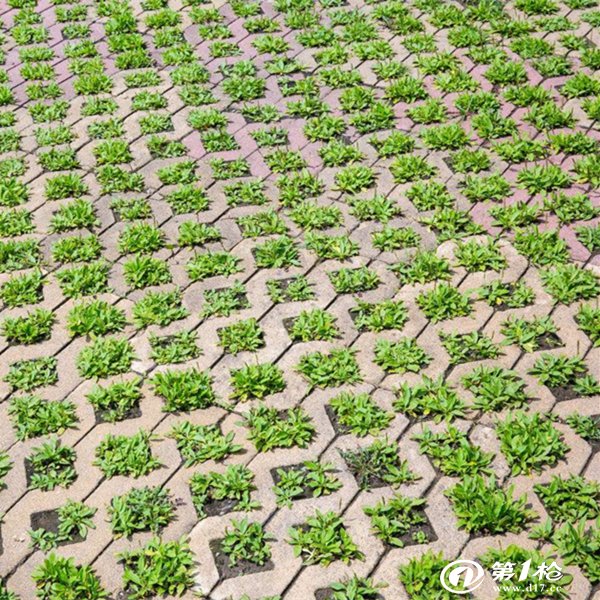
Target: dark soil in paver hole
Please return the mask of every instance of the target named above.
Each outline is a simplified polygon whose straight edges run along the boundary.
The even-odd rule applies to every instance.
[[[336,435],[346,435],[351,431],[349,427],[342,425],[339,421],[338,415],[330,405],[325,405],[325,411],[327,415],[330,420]]]
[[[230,566],[229,561],[229,557],[221,551],[221,547],[222,539],[215,539],[210,542],[209,545],[211,551],[221,580],[233,578],[244,575],[247,575],[272,570],[274,569],[274,563],[270,560],[263,564],[262,566],[246,560],[239,561],[235,566]]]
[[[142,414],[141,408],[139,406],[135,406],[124,414],[123,418],[115,422],[119,422],[131,419],[139,418]],[[109,411],[98,410],[100,411],[95,411],[95,420],[97,425],[110,422],[112,422],[106,419],[106,415]]]
[[[58,511],[54,509],[41,511],[31,514],[31,530],[43,529],[57,535],[59,526],[59,518]],[[80,542],[84,540],[84,538],[80,536],[77,531],[72,537],[72,539],[59,542],[58,545],[61,546]]]
[[[291,335],[293,327],[294,321],[295,321],[297,317],[288,317],[283,320],[283,324],[291,340]],[[293,340],[294,344],[300,340]]]
[[[356,320],[357,319],[359,314],[359,310],[356,308],[350,308],[348,312],[353,324],[355,324]]]
[[[571,400],[575,398],[581,397],[581,394],[575,391],[573,386],[569,386],[549,387],[550,390],[554,396],[558,402]]]
[[[465,364],[482,360],[485,360],[486,358],[484,355],[476,350],[472,350],[467,353],[465,358],[449,366],[453,368],[461,364]]]
[[[30,460],[27,458],[25,458],[24,463],[27,487],[29,488],[31,481],[31,479],[34,474],[34,470]]]
[[[235,510],[238,503],[238,499],[224,499],[220,500],[211,500],[203,505],[203,510],[206,514],[207,517],[216,516],[222,516],[226,514]]]
[[[560,347],[564,345],[562,341],[559,336],[554,333],[546,333],[536,339],[538,346],[537,351],[545,351],[553,349]]]
[[[586,440],[585,440],[590,446],[592,450],[592,453],[596,453],[596,452],[600,451],[600,439],[588,439]],[[600,423],[600,414],[592,414],[594,415],[589,415],[596,423]],[[600,586],[600,582],[598,585]]]
[[[42,528],[53,533],[58,533],[58,525],[59,519],[57,510],[52,509],[33,513],[31,516],[31,528],[35,530],[36,529]]]

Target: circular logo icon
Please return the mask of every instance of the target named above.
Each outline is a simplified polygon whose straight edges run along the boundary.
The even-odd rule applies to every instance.
[[[481,565],[473,561],[460,559],[450,563],[444,567],[440,575],[440,581],[442,586],[448,591],[455,594],[462,595],[466,594],[476,589],[482,583],[485,573]]]

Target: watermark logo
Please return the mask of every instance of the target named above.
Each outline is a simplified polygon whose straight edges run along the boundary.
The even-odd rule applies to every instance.
[[[526,581],[532,571],[532,578],[539,580],[545,580],[551,582],[557,582],[563,577],[562,568],[554,561],[549,565],[543,562],[532,569],[531,558],[520,565],[518,581]],[[516,563],[508,562],[495,562],[492,566],[492,577],[494,581],[499,581],[514,580],[516,574],[514,569],[518,566]]]
[[[452,562],[445,566],[440,575],[441,585],[448,591],[455,594],[461,595],[469,593],[476,589],[483,581],[485,574],[484,570],[481,565],[474,561],[461,559]]]
[[[561,587],[569,584],[572,579],[571,575],[563,574],[562,567],[553,561],[549,564],[543,562],[533,566],[531,558],[520,565],[512,562],[495,562],[490,569],[490,574],[494,590],[497,591],[553,593]],[[472,592],[482,584],[486,573],[483,567],[477,562],[464,559],[460,559],[447,564],[443,569],[440,575],[440,581],[443,588],[453,594],[462,595]]]

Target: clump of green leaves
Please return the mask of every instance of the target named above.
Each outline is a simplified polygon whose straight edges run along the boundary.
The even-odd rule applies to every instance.
[[[327,353],[320,352],[316,352],[304,355],[301,359],[296,368],[308,381],[311,389],[317,387],[322,388],[339,386],[345,384],[352,384],[362,381],[362,377],[359,366],[355,357],[356,352],[345,348],[336,348]]]
[[[186,466],[190,466],[211,460],[219,461],[234,453],[240,452],[243,448],[238,444],[234,443],[234,432],[223,434],[218,425],[199,425],[186,421],[174,425],[168,436],[175,440]]]
[[[493,307],[506,308],[521,308],[532,304],[535,300],[535,294],[532,288],[523,282],[510,283],[506,283],[499,280],[495,280],[477,290],[479,298],[483,300]]]
[[[34,270],[21,275],[13,276],[6,280],[0,287],[0,298],[7,307],[12,308],[33,304],[41,301],[43,297],[43,291],[44,279],[40,270]]]
[[[465,388],[472,392],[474,396],[473,406],[486,412],[502,410],[506,408],[519,408],[527,404],[529,399],[525,390],[526,383],[514,372],[498,367],[490,367],[483,365],[477,367],[470,373],[464,376],[461,381]]]
[[[417,303],[423,312],[433,323],[462,316],[466,316],[470,314],[472,310],[468,296],[458,291],[455,286],[443,282],[437,284],[432,290],[420,293],[417,297]]]
[[[355,293],[368,291],[376,288],[381,282],[378,274],[374,271],[365,266],[354,268],[343,268],[333,272],[329,272],[328,276],[334,288],[337,293]]]
[[[581,226],[575,228],[578,239],[590,252],[600,249],[600,226]]]
[[[76,406],[71,400],[59,400],[53,401],[45,400],[33,395],[25,396],[14,396],[10,401],[8,412],[16,432],[17,439],[23,440],[55,433],[62,433],[68,428],[72,427],[77,423]]]
[[[271,300],[277,304],[285,302],[302,301],[313,299],[315,297],[315,293],[305,276],[299,275],[290,279],[278,280],[271,280],[267,281],[267,291]]]
[[[491,464],[494,457],[493,453],[484,452],[480,447],[471,443],[468,438],[468,434],[449,424],[446,430],[435,433],[426,427],[412,438],[419,442],[420,451],[430,457],[434,465],[445,475],[453,477],[461,477],[488,474],[492,474]]]
[[[116,375],[125,373],[129,371],[133,361],[136,357],[132,346],[128,340],[124,338],[110,337],[101,337],[95,339],[92,343],[83,349],[79,354],[76,360],[76,366],[81,376],[85,378],[105,378],[112,375]]]
[[[305,342],[318,340],[323,341],[329,341],[339,336],[339,331],[335,324],[336,318],[330,313],[322,309],[317,308],[315,309],[302,311],[293,321],[290,332],[290,336],[292,340]]]
[[[401,547],[418,537],[414,534],[425,533],[420,526],[428,523],[424,510],[426,500],[419,498],[412,498],[398,494],[388,499],[383,498],[373,506],[367,506],[363,508],[365,514],[370,517],[372,529],[377,537],[392,547]]]
[[[442,344],[450,356],[450,364],[452,365],[487,359],[497,358],[500,354],[500,350],[497,344],[485,334],[476,331],[466,334],[440,332],[439,336]]]
[[[410,227],[402,228],[396,228],[389,226],[385,226],[381,231],[375,231],[371,234],[372,246],[383,252],[388,252],[418,246],[421,240],[420,235]]]
[[[586,528],[586,522],[583,520],[576,525],[567,522],[554,532],[552,536],[552,543],[566,564],[573,564],[577,565],[591,582],[596,583],[600,580],[600,572],[598,568],[598,562],[596,554],[596,550],[600,536],[600,527],[596,524],[590,528]]]
[[[588,335],[592,341],[595,347],[600,345],[600,308],[596,308],[588,304],[581,306],[577,314],[576,319],[580,329]]]
[[[283,391],[286,386],[282,370],[272,363],[264,363],[260,364],[249,364],[237,369],[231,369],[231,380],[234,390],[231,397],[242,401],[246,401],[250,399],[261,399],[269,395]]]
[[[404,382],[396,391],[396,399],[394,403],[394,409],[413,418],[432,416],[436,422],[443,420],[451,421],[455,418],[459,418],[465,416],[465,403],[451,387],[440,378],[434,380],[428,377],[424,377],[421,383],[412,386]]]
[[[409,261],[405,262],[397,263],[390,268],[397,276],[401,284],[423,284],[438,280],[442,280],[449,279],[451,275],[450,265],[447,259],[437,256],[433,251],[419,251]]]
[[[347,600],[351,598],[358,600],[378,600],[380,589],[386,584],[375,584],[372,579],[359,577],[355,575],[350,578],[340,581],[332,583],[329,587],[333,591],[332,600]],[[278,600],[276,597],[269,600]]]
[[[371,445],[359,448],[355,451],[347,450],[339,452],[346,462],[361,489],[369,489],[386,485],[396,486],[419,479],[409,468],[407,461],[402,460],[399,455],[397,444],[381,439],[376,439]]]
[[[478,475],[474,476],[466,475],[461,481],[445,491],[445,495],[450,499],[455,513],[458,518],[458,525],[469,532],[496,534],[508,532],[518,533],[524,529],[529,521],[536,516],[534,512],[526,508],[527,498],[526,493],[517,499],[513,498],[514,485],[505,490],[498,485],[492,476],[488,481]]]
[[[273,489],[276,497],[276,502],[278,506],[292,507],[292,500],[304,497],[318,497],[329,495],[341,487],[341,483],[333,473],[333,467],[330,463],[324,464],[317,461],[307,461],[298,466],[287,467],[277,469],[275,476],[275,485]]]
[[[123,585],[130,593],[130,597],[136,599],[164,595],[180,596],[194,585],[194,556],[188,544],[184,539],[164,542],[155,537],[143,547],[121,553],[117,556],[124,566]]]
[[[65,600],[74,593],[78,593],[79,597],[91,600],[102,600],[109,596],[102,586],[100,580],[89,565],[76,566],[72,558],[65,558],[52,553],[37,568],[31,576],[38,589],[37,597],[41,600]]]
[[[299,254],[296,244],[292,238],[286,235],[270,239],[254,247],[254,255],[257,267],[262,268],[286,268],[300,265]]]
[[[202,281],[210,277],[221,276],[229,276],[238,272],[241,270],[238,264],[240,259],[228,252],[215,252],[209,251],[202,254],[198,254],[187,264],[186,268],[189,276],[192,281]]]
[[[57,359],[53,357],[44,357],[35,359],[28,359],[16,362],[11,365],[3,380],[10,384],[13,389],[28,392],[43,386],[52,385],[58,381],[57,364]]]
[[[370,397],[368,393],[354,394],[347,392],[343,392],[330,400],[329,405],[335,415],[336,421],[342,428],[360,437],[370,434],[375,435],[388,426],[394,416],[380,408]]]
[[[132,259],[125,262],[123,266],[125,282],[133,289],[141,289],[151,286],[169,283],[172,281],[172,276],[167,263],[160,259],[148,256],[143,256],[135,255]],[[161,292],[151,294],[148,299],[143,299],[138,302],[139,306],[136,310],[138,313],[138,322],[139,326],[144,326],[149,324],[156,320],[160,322],[163,318],[159,307],[161,304],[168,305],[167,298],[167,294],[173,292]],[[144,321],[145,316],[140,314],[147,311],[148,307],[152,319],[149,323]],[[164,318],[166,319],[170,318],[171,312],[170,310]]]
[[[266,533],[262,525],[257,522],[250,522],[244,518],[243,520],[231,520],[231,528],[226,528],[224,537],[221,541],[221,551],[228,556],[230,566],[236,566],[238,563],[247,561],[259,565],[263,565],[271,558],[271,548],[269,541],[273,537]]]
[[[396,342],[390,342],[389,340],[379,339],[376,343],[374,351],[375,355],[374,362],[388,373],[402,374],[408,372],[418,372],[425,367],[431,362],[432,358],[418,345],[414,339],[405,337]]]
[[[73,306],[68,315],[67,320],[67,329],[72,336],[79,336],[92,335],[99,336],[122,331],[126,323],[126,317],[123,310],[102,300],[90,300],[92,301],[79,303]]]
[[[507,265],[506,259],[502,254],[496,241],[492,239],[488,239],[484,244],[476,240],[471,240],[463,243],[459,242],[455,250],[455,257],[459,265],[466,268],[467,272],[478,272],[490,270],[497,271],[503,270]]]
[[[201,318],[206,318],[214,316],[229,316],[234,312],[243,308],[247,308],[249,305],[246,295],[245,287],[240,282],[236,282],[231,288],[205,290],[203,294],[204,296],[204,304],[200,314]]]
[[[587,367],[583,359],[577,356],[569,356],[562,354],[557,354],[543,353],[536,361],[530,373],[536,376],[541,384],[553,388],[572,386],[577,392],[581,387],[583,382],[584,376],[587,372]]]
[[[568,195],[563,192],[553,194],[547,197],[544,202],[544,208],[554,213],[558,218],[561,224],[592,219],[598,215],[599,209],[592,204],[590,198],[584,194],[580,194]]]
[[[12,468],[13,464],[8,453],[5,451],[0,451],[0,489],[3,489],[4,485],[4,479],[9,472]]]
[[[140,388],[141,382],[138,378],[133,379],[117,381],[105,386],[95,385],[86,396],[102,420],[109,422],[119,421],[125,418],[135,410],[138,406],[142,396]]]
[[[265,452],[275,448],[287,448],[295,446],[305,449],[313,439],[316,431],[310,418],[300,406],[281,411],[274,408],[261,404],[251,409],[245,416],[245,424],[249,429],[249,438],[259,452]]]
[[[181,331],[172,335],[164,336],[158,336],[152,333],[150,334],[149,339],[150,345],[152,350],[151,357],[156,363],[160,365],[185,362],[201,355],[201,351],[196,344],[197,336],[196,332],[186,331]]]
[[[289,542],[293,547],[295,556],[302,556],[304,564],[317,564],[326,566],[337,559],[347,563],[354,559],[362,559],[363,555],[352,540],[345,527],[341,518],[333,512],[322,513],[317,511],[315,515],[307,520],[303,526],[290,528],[289,533]]]
[[[166,412],[173,412],[188,411],[209,407],[217,400],[212,387],[212,379],[210,375],[192,367],[185,370],[166,370],[158,373],[152,378],[151,382],[155,392],[166,401],[162,409]]]
[[[135,304],[133,308],[133,320],[135,325],[140,328],[152,325],[157,325],[166,326],[177,320],[185,318],[189,313],[187,309],[182,305],[182,299],[181,292],[177,289],[172,290],[160,291],[151,291],[147,293],[139,300]]]
[[[533,227],[526,230],[518,230],[515,236],[515,246],[517,250],[532,262],[535,266],[559,265],[565,263],[569,257],[568,247],[565,241],[559,237],[559,231],[540,231],[537,227]]]
[[[564,304],[570,304],[578,300],[587,300],[595,297],[600,294],[600,284],[597,277],[591,270],[580,267],[574,264],[564,264],[541,270],[540,275],[544,286],[550,295],[554,298],[556,302]]]
[[[546,484],[537,484],[533,487],[552,519],[557,522],[569,522],[574,524],[578,522],[594,519],[600,514],[600,486],[597,482],[589,480],[577,475],[569,475],[566,479],[556,475]]]
[[[600,441],[600,421],[596,418],[575,413],[572,413],[567,417],[566,422],[579,436],[588,441]]]
[[[138,531],[151,531],[155,533],[165,526],[174,518],[175,510],[174,504],[169,497],[169,492],[166,488],[145,486],[140,488],[135,488],[124,494],[113,497],[108,509],[112,532],[115,537],[124,536],[128,537]]]
[[[440,582],[440,578],[442,570],[448,563],[441,553],[437,554],[429,551],[415,558],[410,559],[407,563],[400,566],[400,572],[399,577],[402,584],[412,600],[429,600],[432,598],[436,598],[440,600],[452,600],[456,595],[443,588]]]
[[[8,343],[29,345],[41,342],[50,338],[55,320],[54,314],[46,309],[39,308],[30,312],[23,316],[15,317],[8,317],[1,323],[0,328],[1,333],[6,339]]]
[[[119,475],[132,476],[136,478],[147,474],[161,466],[160,461],[153,456],[150,443],[152,438],[150,434],[142,429],[132,436],[108,434],[97,447],[95,453],[96,459],[93,464],[100,467],[105,476],[109,478]]]
[[[254,478],[252,471],[243,465],[230,465],[223,473],[212,471],[208,473],[197,472],[190,478],[189,485],[195,509],[199,519],[213,514],[211,506],[217,507],[222,505],[236,511],[248,511],[259,508],[259,504],[251,499],[251,494],[256,488],[253,482]]]
[[[320,259],[325,260],[331,259],[340,260],[345,260],[359,254],[359,244],[353,241],[346,235],[334,236],[312,232],[308,232],[305,236],[306,247],[317,255]]]
[[[220,345],[229,353],[234,354],[244,351],[255,351],[264,345],[264,334],[262,330],[255,319],[251,319],[239,321],[218,330],[219,340]]]
[[[361,300],[357,300],[356,308],[351,310],[355,325],[359,329],[377,332],[385,330],[394,329],[401,330],[408,319],[407,309],[402,301],[387,300],[377,303],[369,303]]]
[[[29,480],[29,488],[34,489],[39,489],[43,491],[50,491],[58,487],[68,488],[78,477],[74,467],[76,455],[74,450],[68,446],[63,446],[57,438],[53,438],[39,446],[34,448],[27,459],[30,471]]]
[[[95,528],[93,518],[97,509],[86,506],[84,503],[68,500],[64,505],[57,509],[57,527],[56,532],[50,529],[38,528],[29,532],[31,538],[32,546],[40,549],[45,552],[55,548],[60,544],[74,542],[77,536],[82,540],[86,539],[88,530]]]
[[[513,316],[503,322],[501,330],[506,339],[506,343],[516,343],[524,352],[533,352],[540,348],[541,344],[547,347],[556,347],[562,345],[561,341],[556,334],[557,330],[552,318],[548,316],[536,317],[530,320],[520,318]]]
[[[558,461],[564,457],[568,449],[559,432],[550,421],[539,413],[527,414],[519,411],[507,416],[504,420],[497,423],[496,431],[501,447],[514,476],[522,473],[541,472],[543,467],[555,465]]]

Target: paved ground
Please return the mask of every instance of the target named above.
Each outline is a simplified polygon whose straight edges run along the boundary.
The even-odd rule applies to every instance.
[[[513,583],[523,562],[555,561],[573,578],[560,591],[503,591],[501,598],[600,598],[598,507],[600,378],[599,167],[597,120],[600,116],[600,14],[595,1],[546,0],[500,3],[311,1],[187,3],[178,0],[57,2],[2,0],[0,92],[0,276],[1,316],[0,405],[0,572],[7,589],[26,599],[36,598],[35,575],[43,598],[97,598],[90,592],[42,591],[53,581],[36,571],[52,553],[92,567],[110,598],[134,597],[135,585],[124,582],[121,552],[142,547],[157,533],[164,542],[188,539],[196,591],[215,600],[274,597],[296,600],[332,598],[331,585],[354,575],[388,587],[358,595],[338,590],[336,598],[446,598],[439,584],[440,567],[454,558],[516,564]],[[156,495],[162,487],[165,519],[138,517],[138,531],[120,536],[114,514],[115,498],[146,485]],[[230,566],[219,545],[227,528],[244,517],[272,536],[265,551],[255,530],[250,536],[267,556]],[[241,491],[247,512],[231,490],[220,497],[215,483],[192,497],[191,476],[233,472],[235,464],[254,482]],[[340,517],[316,545],[295,554],[291,539],[317,511]],[[57,512],[69,499],[90,506],[94,528],[60,536]],[[364,512],[395,495],[424,500],[403,512]],[[286,505],[280,481],[294,466],[299,477]],[[415,438],[427,429],[454,436],[428,444]],[[489,573],[474,597],[496,598]],[[29,531],[46,527],[45,543],[32,546]],[[305,460],[333,467],[310,477]],[[97,403],[110,398],[113,417]],[[134,523],[132,504],[123,520]],[[390,444],[386,459],[377,444]]]

